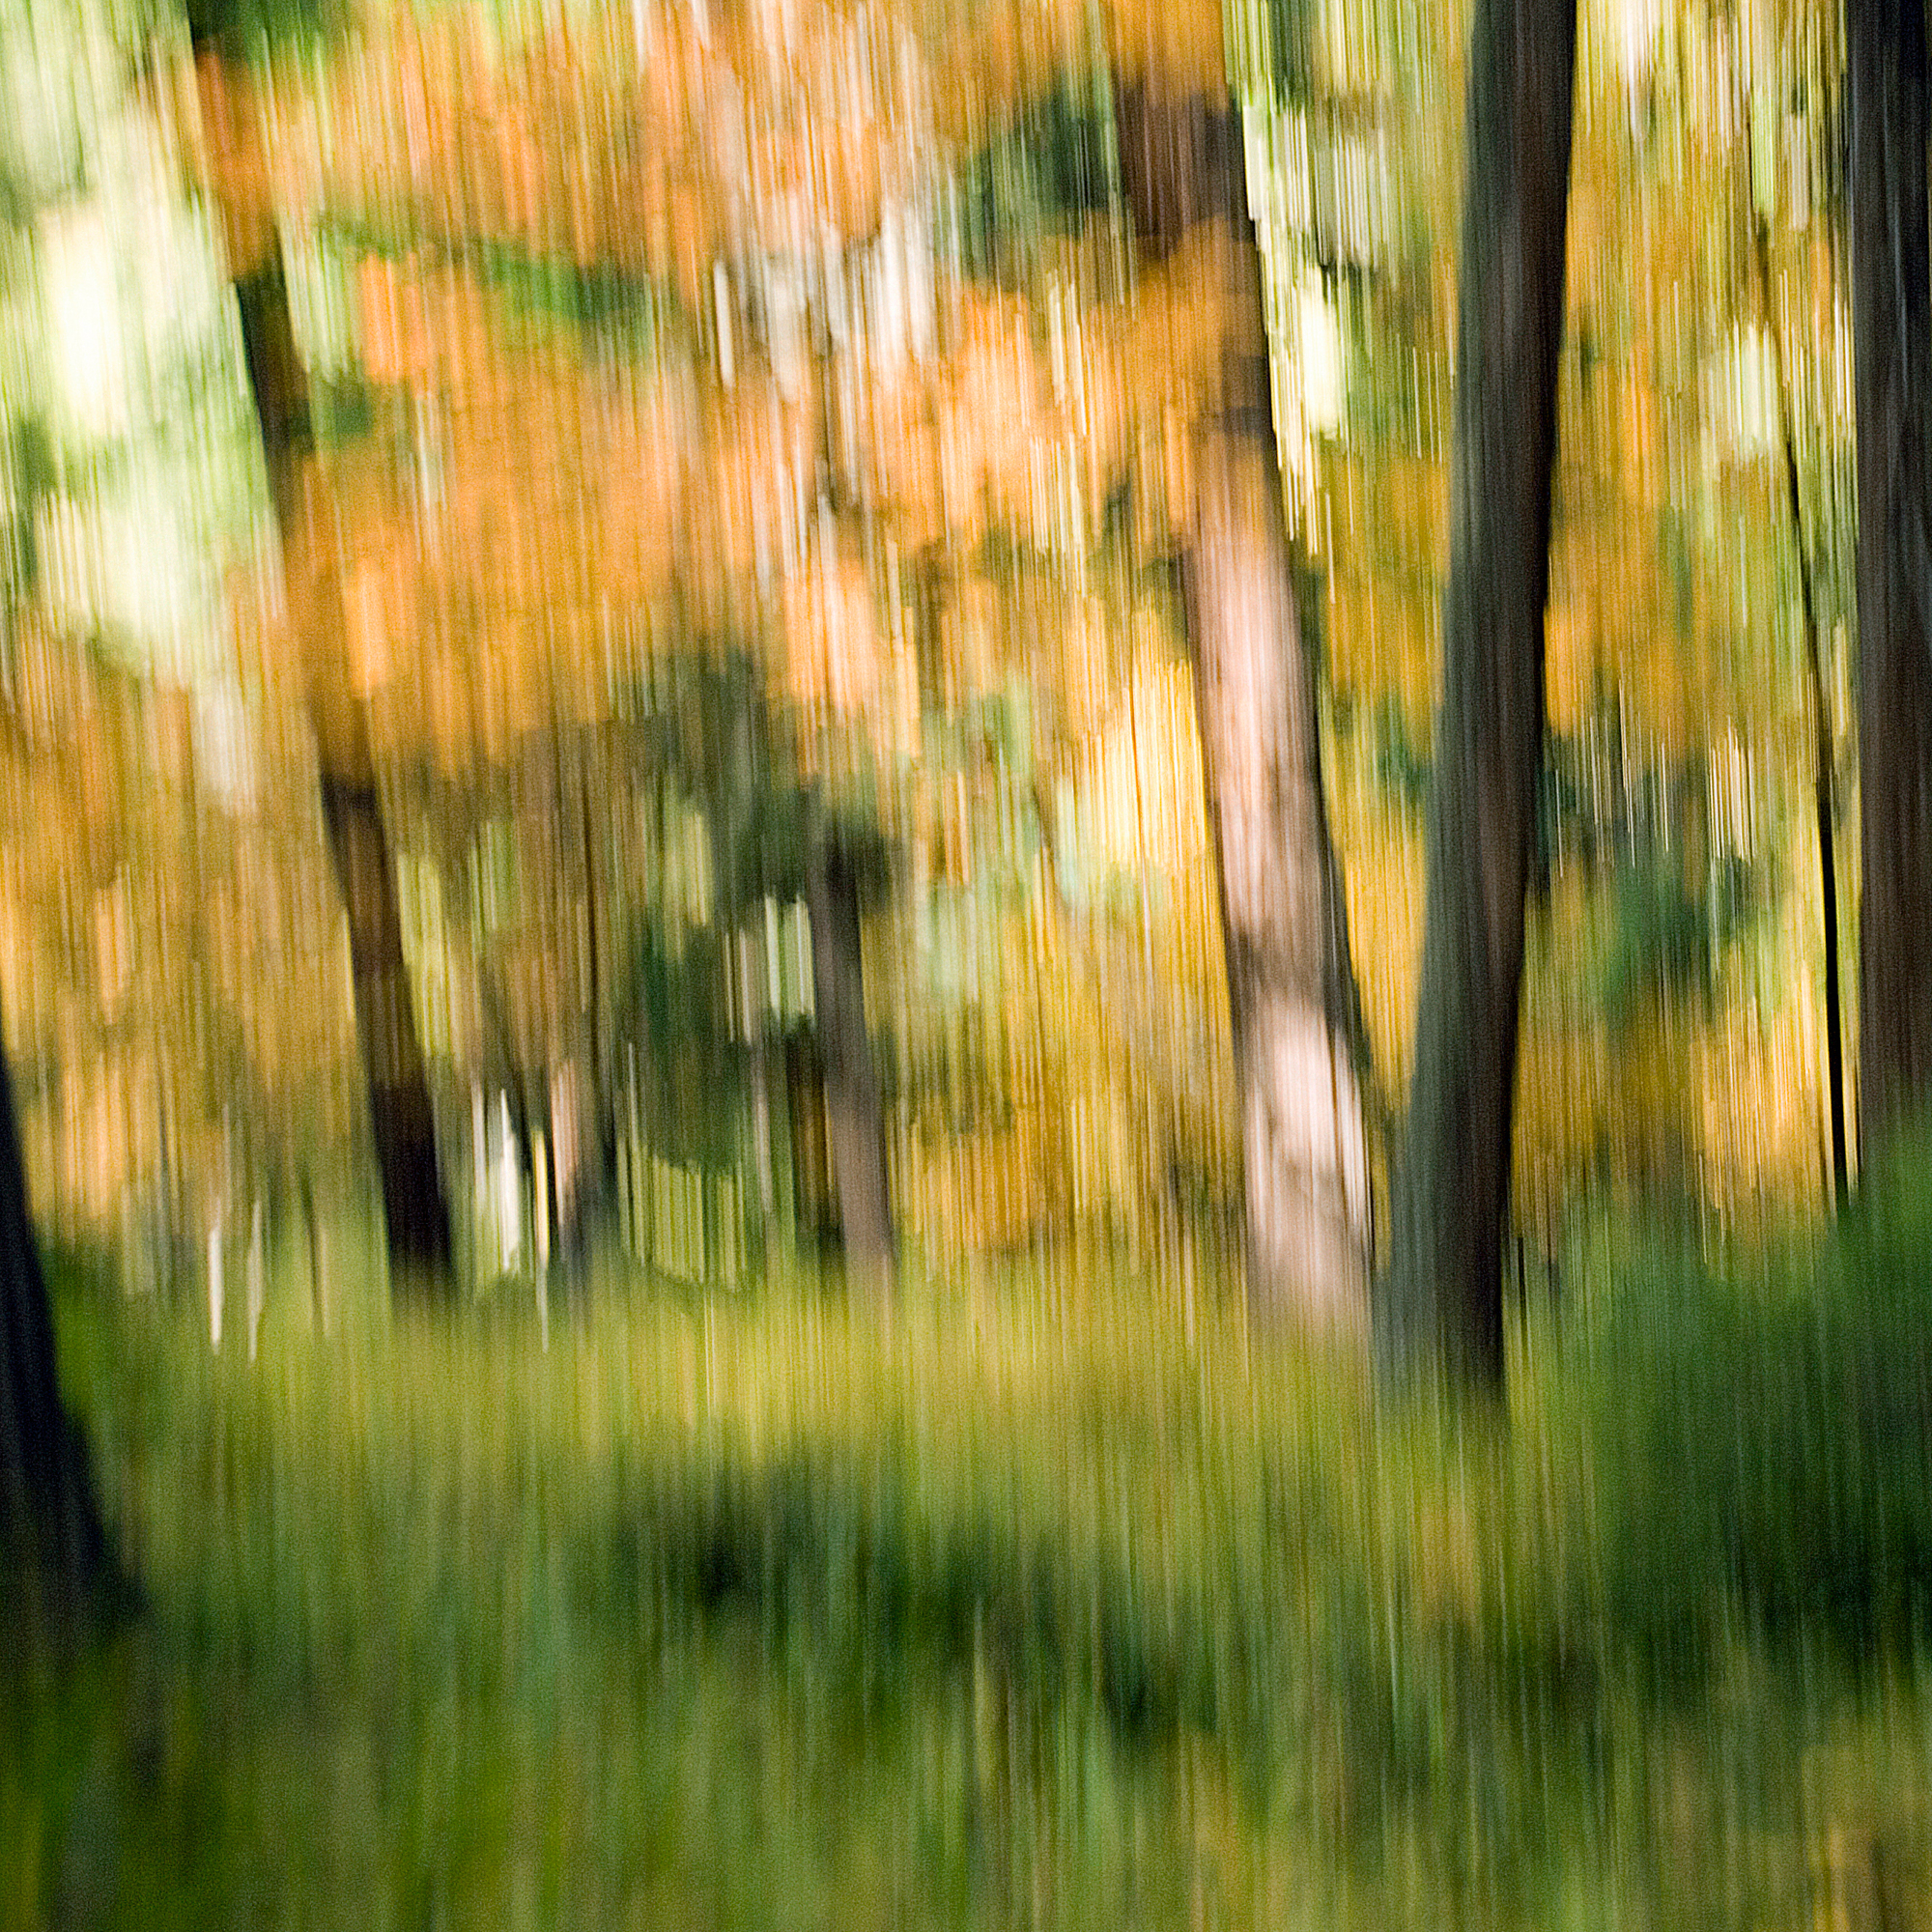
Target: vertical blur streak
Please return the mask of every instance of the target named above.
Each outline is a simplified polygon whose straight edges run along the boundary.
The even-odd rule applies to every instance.
[[[1545,723],[1545,625],[1569,187],[1577,0],[1477,0],[1470,48],[1448,579],[1443,607],[1443,667],[1431,803],[1425,926],[1412,1083],[1393,1211],[1389,1282],[1379,1303],[1383,1353],[1401,1367],[1435,1360],[1477,1384],[1499,1386],[1504,1369],[1502,1242],[1510,1179],[1525,902],[1534,849]]]
[[[1926,43],[1922,0],[1848,0],[1846,18],[1851,154],[1852,295],[1857,375],[1859,689],[1861,767],[1860,1129],[1864,1164],[1881,1162],[1893,1128],[1932,1097],[1932,286],[1928,286]]]
[[[1832,1159],[1832,1206],[1841,1210],[1850,1185],[1845,1108],[1835,821],[1834,731],[1823,676],[1812,566],[1805,533],[1787,361],[1774,294],[1767,223],[1757,215],[1753,220],[1753,250],[1766,330],[1771,347],[1789,529],[1799,581],[1806,691],[1811,726],[1814,819],[1819,849],[1820,912],[1824,937],[1828,1105]]]
[[[306,378],[294,335],[280,234],[271,226],[255,237],[257,260],[231,260],[248,374],[283,546],[289,593],[329,636],[307,638],[308,712],[316,743],[323,816],[348,920],[355,1017],[384,1203],[386,1236],[400,1287],[447,1291],[452,1254],[449,1217],[437,1157],[433,1106],[408,980],[394,863],[381,810],[364,707],[347,684],[346,614],[331,532],[316,532],[318,475]],[[195,17],[195,52],[207,112],[222,117],[250,112],[253,93],[244,71]],[[304,548],[316,578],[313,602],[298,595]],[[244,247],[245,222],[231,217],[227,224],[231,254]]]
[[[1247,205],[1244,131],[1239,108],[1213,95],[1192,92],[1154,63],[1122,97],[1120,109],[1122,182],[1142,248],[1158,261],[1192,243],[1221,274],[1225,319],[1209,406],[1192,427],[1195,506],[1181,563],[1217,867],[1240,1124],[1249,1300],[1269,1319],[1365,1329],[1368,1253],[1367,1162],[1351,1017],[1347,929],[1323,800],[1315,677],[1303,639],[1287,539],[1260,265]]]
[[[0,1055],[0,1607],[10,1618],[9,1626],[31,1650],[83,1621],[111,1568],[84,1440],[61,1403],[48,1299],[29,1208],[10,1067]]]
[[[89,1435],[105,1528],[153,1607],[73,1697],[0,1686],[0,1932],[12,1924],[1102,1930],[1932,1927],[1932,1164],[1820,1221],[1821,1064],[1836,1086],[1833,762],[1852,703],[1852,463],[1868,468],[1871,721],[1869,946],[1901,1009],[1866,1045],[1924,1076],[1927,364],[1922,8],[1861,11],[1858,450],[1835,0],[193,0],[192,67],[176,0],[0,0],[0,1571],[84,1578],[100,1544],[62,1390]],[[1411,1081],[1414,1122],[1382,1298],[1367,1200]],[[1460,1375],[1462,1401],[1375,1386],[1375,1333],[1397,1366]]]
[[[879,1086],[867,1027],[861,946],[859,881],[851,854],[838,835],[825,830],[815,838],[808,871],[815,1008],[824,1064],[824,1107],[846,1264],[855,1281],[874,1290],[891,1290],[895,1269],[895,1247]]]

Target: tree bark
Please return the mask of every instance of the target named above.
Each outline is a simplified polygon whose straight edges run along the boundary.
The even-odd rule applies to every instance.
[[[306,664],[308,708],[317,753],[325,827],[348,919],[358,1043],[362,1057],[392,1264],[414,1286],[447,1285],[451,1258],[450,1220],[435,1145],[433,1105],[410,996],[395,872],[379,801],[364,706],[352,691],[345,650],[329,650],[327,664]],[[247,369],[291,583],[300,575],[293,545],[308,515],[306,475],[314,452],[307,383],[295,341],[278,237],[270,236],[260,262],[232,264]],[[195,54],[206,83],[245,101],[246,85],[229,89],[225,54],[198,38]],[[333,562],[325,561],[323,608],[340,644],[345,621]]]
[[[49,1299],[32,1225],[10,1074],[0,1057],[0,1601],[24,1613],[26,1630],[59,1638],[103,1604],[114,1572],[99,1514],[85,1441],[61,1403]]]
[[[1535,843],[1537,789],[1545,721],[1545,622],[1564,279],[1576,21],[1576,0],[1476,0],[1470,54],[1451,506],[1450,570],[1443,610],[1443,690],[1435,735],[1423,952],[1411,1090],[1393,1208],[1389,1276],[1376,1302],[1378,1348],[1390,1368],[1436,1364],[1463,1381],[1499,1388],[1504,1370],[1502,1245],[1510,1178],[1525,901]]]
[[[821,1045],[828,1137],[847,1270],[872,1287],[891,1288],[895,1266],[883,1110],[865,1012],[858,882],[848,856],[835,837],[818,839],[809,868],[808,891],[816,1024]]]
[[[1849,1162],[1845,1112],[1835,825],[1835,735],[1826,692],[1810,561],[1804,524],[1791,389],[1773,289],[1767,223],[1760,217],[1754,220],[1754,249],[1778,401],[1786,505],[1799,582],[1804,636],[1806,694],[1812,730],[1814,826],[1819,848],[1820,902],[1824,948],[1828,1105],[1833,1213],[1843,1208],[1849,1188]]]
[[[355,1007],[383,1196],[390,1261],[412,1276],[446,1277],[451,1256],[450,1225],[435,1142],[433,1108],[411,1001],[394,871],[373,778],[356,779],[324,767],[321,783],[325,826],[348,915]]]
[[[784,1091],[790,1210],[794,1237],[800,1245],[823,1253],[829,1250],[835,1232],[830,1151],[826,1143],[826,1107],[822,1054],[817,1040],[800,1028],[783,1036],[781,1065]]]
[[[1230,322],[1221,348],[1218,399],[1192,427],[1194,504],[1180,563],[1218,873],[1242,1149],[1249,1301],[1259,1315],[1358,1329],[1365,1325],[1369,1234],[1368,1174],[1345,908],[1324,810],[1315,673],[1302,635],[1284,514],[1260,256],[1248,212],[1242,118],[1224,94],[1183,90],[1152,69],[1121,89],[1118,105],[1122,183],[1143,258],[1157,260],[1190,239],[1221,239],[1231,285],[1221,292]]]
[[[1926,40],[1922,0],[1850,0],[1846,12],[1851,162],[1852,277],[1858,453],[1858,601],[1861,858],[1859,1114],[1863,1161],[1869,1167],[1907,1115],[1922,1107],[1932,1087],[1932,288],[1928,288]]]
[[[616,1078],[606,1004],[603,953],[609,916],[604,907],[599,839],[595,831],[603,812],[593,810],[592,764],[604,764],[595,733],[585,731],[579,740],[578,798],[584,888],[584,920],[587,1092],[582,1111],[587,1117],[590,1145],[581,1165],[582,1179],[577,1194],[575,1245],[581,1252],[588,1247],[590,1218],[606,1219],[617,1192]]]

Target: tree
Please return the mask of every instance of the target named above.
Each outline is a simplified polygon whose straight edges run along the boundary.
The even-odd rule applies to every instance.
[[[25,1598],[38,1625],[56,1629],[99,1607],[114,1572],[97,1503],[85,1442],[60,1400],[49,1298],[35,1241],[9,1071],[0,1057],[0,1567]]]
[[[291,590],[306,578],[315,606],[306,653],[307,706],[317,753],[324,823],[348,919],[357,1038],[363,1061],[390,1255],[407,1278],[422,1283],[446,1279],[452,1257],[449,1215],[437,1153],[433,1106],[409,987],[395,869],[380,802],[366,710],[349,676],[341,583],[329,556],[312,562],[302,552],[318,490],[307,382],[295,342],[279,230],[261,213],[253,183],[229,181],[216,169],[212,185],[222,206],[247,367]],[[206,118],[221,128],[224,151],[248,155],[248,134],[234,122],[253,101],[249,77],[234,46],[235,25],[201,4],[190,10],[190,31]]]
[[[1212,401],[1192,425],[1193,514],[1180,547],[1183,596],[1217,864],[1242,1148],[1245,1237],[1251,1304],[1265,1315],[1353,1326],[1364,1322],[1368,1235],[1366,1156],[1346,919],[1323,801],[1316,679],[1299,622],[1277,448],[1262,267],[1247,202],[1243,121],[1211,59],[1187,66],[1158,51],[1121,77],[1119,114],[1122,185],[1143,256],[1158,262],[1187,247],[1219,270],[1224,324]]]
[[[1844,1205],[1850,1179],[1845,1118],[1835,828],[1833,726],[1824,681],[1815,595],[1804,520],[1789,376],[1774,300],[1766,222],[1755,215],[1752,222],[1755,258],[1777,398],[1786,507],[1800,592],[1807,707],[1811,728],[1813,813],[1819,851],[1820,911],[1824,942],[1828,1111],[1832,1163],[1832,1204],[1834,1211]]]
[[[1864,1160],[1876,1159],[1903,1116],[1932,1095],[1932,288],[1928,288],[1926,43],[1922,0],[1853,0],[1846,13],[1851,168],[1852,298],[1856,380],[1858,534],[1857,578],[1861,772],[1860,1126]]]
[[[822,828],[812,841],[807,868],[807,899],[810,922],[814,1005],[822,1056],[827,1128],[845,1258],[851,1274],[877,1286],[890,1287],[895,1269],[895,1246],[881,1094],[866,1020],[861,943],[860,871],[852,846],[832,828]]]
[[[1450,567],[1442,616],[1443,662],[1431,802],[1423,952],[1411,1090],[1394,1199],[1389,1275],[1376,1305],[1383,1359],[1399,1367],[1435,1359],[1462,1379],[1494,1388],[1503,1378],[1502,1243],[1510,1179],[1525,902],[1536,840],[1536,807],[1545,721],[1545,639],[1558,363],[1563,306],[1576,22],[1575,0],[1477,0],[1470,46],[1451,501]]]

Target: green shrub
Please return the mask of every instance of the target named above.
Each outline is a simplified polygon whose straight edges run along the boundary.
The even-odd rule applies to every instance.
[[[1678,1673],[1706,1663],[1715,1646],[1736,1635],[1785,1645],[1825,1639],[1854,1661],[1917,1639],[1932,1607],[1932,1191],[1911,1171],[1881,1181],[1830,1237],[1729,1280],[1711,1273],[1692,1255],[1657,1248],[1625,1284],[1613,1312],[1580,1350],[1591,1427],[1605,1609],[1612,1634]]]

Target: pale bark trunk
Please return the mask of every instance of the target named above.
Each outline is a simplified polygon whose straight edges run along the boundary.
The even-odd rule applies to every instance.
[[[1352,1328],[1364,1325],[1369,1240],[1367,1156],[1353,1030],[1346,914],[1323,806],[1316,678],[1301,633],[1275,437],[1261,260],[1248,213],[1241,115],[1224,97],[1168,92],[1152,73],[1121,94],[1122,177],[1144,256],[1158,259],[1207,224],[1220,224],[1234,242],[1217,407],[1193,426],[1194,512],[1181,558],[1198,713],[1218,868],[1242,1149],[1249,1297],[1258,1314]]]
[[[808,899],[811,936],[814,1006],[823,1062],[826,1124],[847,1270],[872,1287],[890,1287],[895,1268],[883,1110],[865,1012],[858,884],[849,861],[835,839],[820,840],[809,869]]]
[[[1504,1367],[1502,1247],[1510,1179],[1525,901],[1535,845],[1536,803],[1545,724],[1545,623],[1564,280],[1576,21],[1575,0],[1477,0],[1470,49],[1451,507],[1450,572],[1443,611],[1443,677],[1431,802],[1425,926],[1412,1085],[1393,1208],[1389,1277],[1378,1300],[1378,1342],[1390,1366],[1438,1365],[1464,1381],[1499,1387]]]
[[[1932,1088],[1932,289],[1928,289],[1926,44],[1922,0],[1851,0],[1846,9],[1859,497],[1858,595],[1861,862],[1859,1112],[1863,1159],[1869,1165],[1905,1116],[1923,1106]]]

